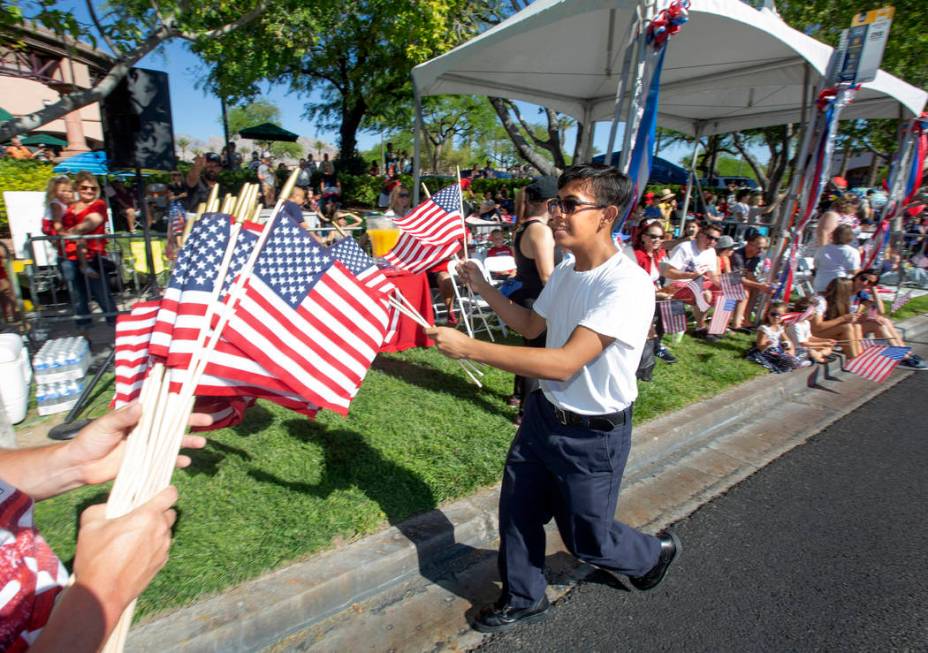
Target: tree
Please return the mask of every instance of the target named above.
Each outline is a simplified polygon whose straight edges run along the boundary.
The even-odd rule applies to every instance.
[[[496,123],[492,110],[484,98],[469,96],[424,97],[422,105],[423,132],[430,157],[430,170],[437,171],[446,148],[453,145],[455,141],[473,141],[478,140],[493,129]]]
[[[284,158],[299,159],[304,156],[304,150],[302,145],[298,142],[275,141],[269,145],[269,149],[273,156],[277,158]]]
[[[220,3],[190,3],[186,0],[153,0],[149,3],[126,0],[110,0],[99,13],[92,0],[86,0],[92,24],[88,27],[79,23],[70,12],[56,9],[50,0],[30,0],[12,5],[5,0],[0,0],[0,24],[18,40],[27,22],[55,31],[67,44],[72,39],[87,39],[95,46],[102,41],[112,54],[112,65],[91,88],[75,90],[37,111],[0,124],[0,142],[64,116],[75,110],[102,100],[111,92],[139,60],[166,42],[178,38],[197,44],[222,37],[255,20],[265,9],[266,0],[231,0]]]
[[[583,126],[569,117],[545,107],[540,108],[546,119],[546,125],[542,128],[527,123],[515,102],[494,96],[490,101],[501,123],[519,155],[523,159],[543,175],[558,175],[568,164],[568,159],[563,151],[563,147],[567,128],[576,125],[576,136],[574,152],[570,160],[576,160],[583,148]]]
[[[326,146],[326,144],[320,140],[316,140],[313,145],[314,148],[318,157],[321,158],[324,150]]]
[[[210,83],[224,96],[247,97],[254,94],[259,79],[287,79],[294,90],[309,97],[306,115],[318,121],[322,128],[338,130],[339,158],[350,159],[356,154],[358,131],[411,100],[410,70],[413,66],[445,50],[475,33],[492,14],[497,0],[396,0],[388,4],[377,0],[360,0],[349,5],[337,2],[294,3],[293,11],[268,28],[261,21],[241,39],[217,41],[194,49],[211,63],[222,62],[223,66],[211,66]],[[256,63],[243,56],[229,63],[229,52],[262,51]]]
[[[257,100],[238,106],[231,107],[227,113],[227,122],[230,135],[236,135],[243,129],[266,123],[270,123],[280,127],[280,110],[274,103],[264,100]]]
[[[928,59],[924,56],[928,48],[928,33],[924,28],[924,0],[898,0],[893,2],[895,15],[881,65],[881,68],[921,88],[928,86]],[[808,31],[812,36],[833,46],[837,45],[842,30],[850,25],[852,17],[864,7],[852,0],[792,0],[777,5],[782,18],[794,28]],[[869,185],[874,185],[879,162],[889,163],[897,145],[896,133],[898,120],[845,120],[841,125],[843,144],[848,152],[866,151],[873,153],[876,158],[870,172]]]
[[[183,160],[186,158],[186,152],[187,148],[191,146],[191,141],[188,137],[181,135],[176,140],[176,145],[180,151],[180,159]]]

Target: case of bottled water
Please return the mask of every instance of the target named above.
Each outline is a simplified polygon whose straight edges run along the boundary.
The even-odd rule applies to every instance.
[[[82,379],[86,375],[90,362],[90,352],[87,340],[81,337],[68,337],[46,341],[39,351],[33,356],[33,367],[36,383],[41,385]]]
[[[71,409],[77,401],[83,389],[83,380],[68,380],[37,385],[36,392],[37,411],[39,415],[47,415],[66,411]]]

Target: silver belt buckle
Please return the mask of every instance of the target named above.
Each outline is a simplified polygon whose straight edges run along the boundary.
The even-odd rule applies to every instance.
[[[554,405],[554,412],[556,420],[562,425],[567,426],[568,424],[567,415],[565,411]]]

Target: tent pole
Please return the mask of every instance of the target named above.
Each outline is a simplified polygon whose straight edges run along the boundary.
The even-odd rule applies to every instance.
[[[691,198],[693,185],[696,173],[696,161],[702,129],[702,125],[697,123],[694,136],[694,143],[691,156],[690,173],[688,177],[685,196],[683,206],[680,215],[680,233],[682,234]]]
[[[798,200],[798,185],[804,169],[810,130],[810,65],[805,62],[802,100],[800,138],[791,168],[790,184],[788,189],[787,196],[781,208],[771,240],[771,251],[776,251],[783,238]]]
[[[613,153],[617,136],[617,129],[622,114],[623,98],[628,86],[628,80],[634,48],[634,36],[636,32],[636,26],[639,18],[630,21],[626,37],[623,43],[623,63],[617,86],[614,104],[614,116],[611,124],[606,154],[606,163],[611,165]]]
[[[412,200],[413,206],[417,206],[420,200],[419,193],[421,182],[421,133],[423,122],[422,117],[421,98],[415,80],[413,80],[414,102],[415,107],[414,132],[414,150],[413,173],[414,179],[412,191]]]
[[[642,96],[644,88],[644,79],[647,61],[646,42],[643,33],[652,14],[652,4],[647,0],[638,7],[640,18],[636,32],[636,56],[634,68],[634,79],[631,91],[623,134],[623,144],[620,156],[619,170],[628,175],[633,144],[633,138],[640,122]]]

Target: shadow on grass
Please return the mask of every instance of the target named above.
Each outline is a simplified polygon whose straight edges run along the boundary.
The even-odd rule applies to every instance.
[[[479,584],[467,583],[456,574],[449,572],[448,567],[457,561],[495,556],[495,552],[456,543],[453,524],[437,506],[437,501],[430,488],[420,477],[404,467],[386,459],[357,432],[345,429],[327,429],[317,423],[304,420],[290,420],[283,425],[290,437],[318,445],[324,453],[323,477],[315,484],[286,480],[254,467],[247,473],[258,482],[274,484],[289,490],[317,497],[324,498],[339,490],[355,487],[380,506],[390,524],[394,526],[417,548],[420,575],[473,604],[483,604],[494,599],[498,591],[491,578]]]
[[[258,402],[245,412],[245,416],[242,422],[230,428],[237,435],[241,437],[247,437],[262,432],[272,424],[274,420],[274,415],[265,407]]]
[[[486,394],[494,395],[501,400],[505,400],[509,396],[485,387],[478,392],[476,387],[467,381],[463,369],[459,375],[453,375],[433,367],[393,358],[379,357],[374,360],[372,368],[427,390],[450,395],[459,398],[464,398],[479,406],[490,413],[496,414],[501,409],[499,405],[487,400]]]
[[[208,439],[206,447],[197,451],[191,458],[191,465],[185,469],[187,474],[213,476],[218,472],[220,463],[230,456],[236,457],[244,461],[252,461],[252,455],[245,450],[222,443],[214,439]]]

